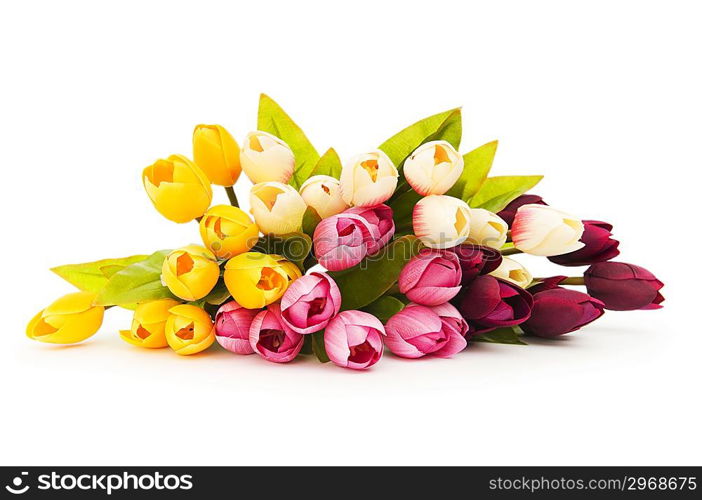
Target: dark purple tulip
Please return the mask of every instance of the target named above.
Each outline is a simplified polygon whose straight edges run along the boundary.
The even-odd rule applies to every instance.
[[[580,241],[586,245],[582,248],[570,253],[556,256],[548,257],[550,261],[563,266],[582,266],[610,260],[616,257],[620,253],[618,249],[619,242],[611,237],[612,225],[608,223],[594,220],[583,220],[584,231]]]
[[[604,303],[584,293],[578,291],[557,287],[535,293],[533,306],[530,318],[519,326],[526,333],[542,337],[556,337],[577,330],[595,320],[604,314]]]
[[[665,285],[649,271],[636,265],[617,262],[603,262],[591,265],[584,274],[584,282],[590,295],[604,302],[606,309],[617,310],[658,309],[665,298],[658,291]]]
[[[451,251],[457,255],[461,266],[462,276],[461,284],[466,285],[473,281],[477,276],[487,274],[498,268],[502,261],[502,256],[499,250],[488,247],[470,244],[463,244],[446,250]]]
[[[458,301],[458,309],[471,327],[471,333],[478,334],[484,333],[499,327],[512,326],[520,324],[529,318],[533,301],[532,295],[525,290],[513,284],[489,275],[483,275],[475,278],[470,284],[465,287]]]
[[[501,211],[496,214],[505,221],[511,227],[517,210],[522,206],[528,204],[538,204],[547,205],[540,196],[531,194],[526,194],[518,197],[511,202]]]

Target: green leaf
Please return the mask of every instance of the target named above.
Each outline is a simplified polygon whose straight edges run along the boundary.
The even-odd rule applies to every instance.
[[[511,327],[504,327],[506,328],[501,328],[474,336],[469,340],[480,342],[503,344],[520,345],[528,345],[527,343],[521,340],[521,336]]]
[[[277,254],[296,264],[300,269],[304,271],[303,262],[310,252],[312,247],[312,240],[307,234],[300,232],[295,232],[283,235],[266,235],[260,238],[253,250],[268,254]]]
[[[309,236],[312,237],[317,226],[322,219],[314,208],[310,206],[308,206],[303,216],[302,225],[302,231]]]
[[[377,317],[382,323],[386,323],[393,315],[401,311],[406,305],[399,299],[389,295],[386,295],[379,298],[370,304],[364,307],[363,311],[370,313]]]
[[[474,208],[482,208],[494,212],[498,212],[503,209],[513,200],[526,192],[535,186],[544,177],[540,175],[533,175],[531,176],[505,176],[491,177],[487,178],[480,189],[470,201],[470,206]]]
[[[324,341],[324,330],[309,334],[312,338],[312,351],[320,362],[325,363],[329,362],[330,360],[326,352]]]
[[[289,183],[298,190],[303,181],[309,177],[320,157],[316,150],[302,130],[276,102],[265,94],[261,94],[259,102],[257,129],[272,134],[286,142],[293,152],[295,157],[296,166],[291,179]]]
[[[395,284],[403,267],[413,257],[418,254],[421,247],[419,240],[415,236],[408,235],[397,239],[387,245],[376,254],[366,258],[359,264],[347,270],[329,273],[340,287],[342,298],[341,310],[358,309],[366,306],[380,297]]]
[[[172,250],[159,250],[144,260],[132,264],[117,272],[110,277],[107,283],[98,294],[95,304],[102,305],[126,305],[151,300],[166,298],[174,298],[173,294],[161,282],[161,273],[163,261]]]
[[[97,293],[105,286],[112,275],[130,265],[137,262],[142,261],[148,257],[147,255],[136,255],[128,257],[111,259],[105,259],[93,262],[64,265],[52,268],[52,271],[79,289],[85,291]]]
[[[231,295],[223,279],[220,279],[213,289],[208,295],[204,297],[203,301],[208,304],[217,305],[217,306],[221,305],[229,299]]]
[[[399,195],[394,199],[389,202],[389,206],[393,209],[393,218],[398,232],[404,229],[411,228],[413,211],[415,206],[422,196],[413,190],[410,190]]]
[[[461,111],[459,107],[423,119],[404,129],[380,145],[379,149],[386,153],[400,171],[404,161],[417,147],[427,142],[438,140],[445,140],[458,149],[460,145],[462,130]]]
[[[318,161],[313,170],[308,178],[315,175],[325,175],[340,179],[342,167],[341,161],[336,151],[332,147],[324,153]],[[307,178],[303,179],[299,179],[303,182],[307,180]]]
[[[493,141],[463,155],[464,167],[462,174],[454,185],[446,194],[463,200],[467,202],[477,193],[485,181],[492,166],[498,143],[498,141]]]

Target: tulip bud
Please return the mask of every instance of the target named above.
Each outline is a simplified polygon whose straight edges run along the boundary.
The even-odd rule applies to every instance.
[[[462,274],[461,284],[466,285],[473,281],[477,276],[481,275],[488,274],[498,268],[503,259],[502,255],[499,250],[492,248],[469,244],[462,244],[449,249],[449,250],[457,255],[461,266]]]
[[[251,324],[254,318],[261,310],[259,309],[247,309],[232,300],[221,306],[217,312],[215,319],[215,328],[216,340],[221,346],[230,351],[237,354],[251,354],[254,352],[249,341],[249,333]]]
[[[97,295],[91,292],[77,292],[63,296],[38,313],[28,324],[26,333],[29,338],[42,342],[60,344],[71,344],[83,341],[95,334],[103,323],[104,307],[92,305]]]
[[[276,182],[266,182],[252,186],[250,193],[251,212],[260,230],[265,234],[276,234],[280,235],[300,231],[302,226],[302,220],[307,207],[301,196],[292,186]]]
[[[263,358],[268,361],[279,363],[285,363],[294,359],[300,351],[304,343],[304,339],[302,335],[286,328],[282,322],[279,304],[272,304],[265,310],[259,312],[255,317],[251,325],[249,338],[252,349]]]
[[[341,195],[340,181],[330,176],[324,175],[316,175],[311,177],[303,183],[300,189],[300,194],[307,206],[312,207],[322,219],[335,215],[344,211],[348,207]]]
[[[372,152],[355,156],[342,167],[341,178],[341,188],[342,196],[347,205],[354,206],[373,206],[383,203],[393,195],[396,187],[399,174],[389,157],[382,151],[378,150]]]
[[[423,244],[431,248],[448,248],[456,246],[466,240],[470,231],[470,209],[464,201],[456,198],[444,195],[430,195],[420,200],[415,206],[413,212],[413,226],[414,234],[421,240]]]
[[[282,140],[266,132],[256,131],[248,134],[244,142],[240,155],[241,166],[252,183],[256,184],[266,182],[279,182],[284,184],[289,181],[295,168],[295,157],[289,146]]]
[[[193,305],[182,304],[171,308],[165,327],[165,334],[169,346],[179,355],[189,355],[198,353],[210,347],[215,342],[215,329],[209,314],[201,308]]]
[[[531,283],[533,279],[532,274],[519,262],[513,259],[507,257],[503,257],[502,262],[498,268],[488,274],[491,275],[514,284],[522,288],[528,287]]]
[[[131,327],[131,330],[122,330],[120,333],[122,339],[130,344],[146,348],[160,348],[167,347],[168,343],[165,334],[165,328],[166,322],[170,314],[169,310],[180,303],[172,299],[159,299],[138,304],[135,310]]]
[[[543,256],[551,256],[569,253],[584,247],[583,243],[579,241],[584,231],[584,225],[580,220],[566,213],[544,205],[530,204],[519,207],[512,226],[512,239],[516,248],[521,251],[529,254]]]
[[[442,140],[429,142],[420,146],[405,160],[403,170],[405,178],[413,189],[418,193],[424,196],[433,194],[442,195],[448,191],[456,182],[461,175],[464,167],[463,157],[458,153],[452,145]]]
[[[573,252],[557,256],[549,257],[549,260],[557,264],[565,266],[577,266],[588,265],[613,259],[620,254],[618,248],[619,242],[611,237],[612,225],[605,222],[590,220],[583,221],[584,227],[584,231],[580,240],[584,245],[584,247]]]
[[[659,291],[664,285],[661,281],[656,278],[651,272],[639,266],[618,262],[602,262],[594,264],[588,268],[584,275],[584,280],[588,293],[605,304],[605,309],[614,310],[660,309],[664,298]]]
[[[495,214],[484,209],[470,209],[470,230],[467,241],[471,243],[492,248],[499,249],[506,243],[509,228],[506,222]]]
[[[454,297],[461,289],[460,285],[462,276],[460,263],[456,254],[448,251],[441,251],[424,248],[404,266],[400,274],[398,282],[400,292],[404,294],[415,303],[427,306],[435,306],[446,302]]]
[[[281,302],[281,319],[286,328],[301,334],[310,334],[323,329],[333,317],[339,312],[341,304],[341,293],[335,281],[325,273],[313,272],[299,278],[291,284],[283,296]]]
[[[428,308],[430,309],[439,316],[443,324],[443,330],[450,333],[452,335],[456,334],[467,338],[470,331],[470,327],[457,309],[449,303],[446,303]]]
[[[162,268],[162,281],[175,296],[187,301],[194,301],[205,297],[215,286],[221,274],[214,254],[202,246],[196,245],[190,245],[173,251],[165,259]]]
[[[219,259],[225,260],[249,250],[259,241],[259,228],[244,211],[239,208],[228,205],[216,205],[207,210],[200,221],[200,233],[205,246]]]
[[[142,175],[143,183],[149,197],[157,210],[166,218],[177,223],[185,223],[203,215],[211,203],[212,193],[210,182],[206,175],[197,165],[181,155],[172,155],[165,159],[160,159],[150,166],[145,168]]]
[[[377,252],[391,240],[395,232],[395,224],[393,218],[393,211],[389,206],[383,204],[371,207],[354,207],[349,209],[344,212],[346,214],[354,214],[363,217],[374,229],[373,234],[378,234],[377,239],[371,241],[368,247],[368,253],[373,254]]]
[[[542,337],[555,337],[575,331],[597,319],[604,314],[604,303],[584,293],[577,291],[558,287],[553,289],[545,290],[534,294],[534,301],[530,318],[519,326],[526,333]]]
[[[195,162],[204,172],[212,183],[222,186],[231,186],[235,184],[241,173],[240,152],[238,144],[225,128],[219,125],[197,125],[193,134],[193,157]]]
[[[536,204],[547,205],[539,195],[526,194],[518,197],[511,202],[501,211],[496,214],[507,223],[511,228],[517,211],[521,206],[529,204]]]
[[[381,322],[374,316],[368,313],[354,310],[348,310],[340,313],[331,320],[324,331],[324,341],[326,353],[331,361],[338,366],[354,369],[365,369],[375,364],[382,357],[383,347],[381,335],[385,335],[385,330]]]
[[[299,277],[300,272],[294,265],[278,255],[253,252],[248,252],[235,256],[225,264],[224,280],[228,290],[236,302],[247,309],[258,309],[275,302],[283,296],[291,281]]]
[[[369,250],[375,248],[379,239],[378,228],[370,225],[367,220],[359,215],[343,213],[322,220],[316,227],[313,238],[315,256],[320,264],[330,271],[338,271],[347,269],[359,263],[369,254]]]

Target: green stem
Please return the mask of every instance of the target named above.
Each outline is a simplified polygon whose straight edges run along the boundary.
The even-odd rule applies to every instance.
[[[507,249],[502,249],[501,252],[503,256],[516,254],[523,253],[522,251],[517,249],[518,248],[505,248]]]
[[[235,207],[239,207],[238,201],[235,192],[233,188],[233,186],[226,186],[225,189],[231,205]]]
[[[560,284],[565,285],[585,285],[584,279],[585,278],[581,276],[579,277],[569,277],[563,280]]]

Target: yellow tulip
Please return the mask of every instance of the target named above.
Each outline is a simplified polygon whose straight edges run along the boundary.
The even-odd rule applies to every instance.
[[[168,346],[165,334],[165,327],[166,321],[170,314],[169,310],[180,303],[172,299],[160,299],[139,304],[134,313],[131,330],[124,330],[120,332],[121,338],[127,342],[134,345],[146,348],[160,348]]]
[[[26,333],[29,338],[43,342],[61,344],[71,344],[80,342],[95,334],[102,324],[104,313],[104,306],[93,306],[96,294],[90,292],[77,292],[63,296],[38,313],[28,324]]]
[[[258,241],[259,235],[259,228],[243,210],[229,205],[216,205],[207,211],[200,222],[200,233],[205,246],[211,250],[219,259],[227,259],[250,250]]]
[[[193,135],[193,155],[195,163],[203,170],[212,183],[222,186],[231,186],[235,184],[241,172],[240,155],[239,146],[226,129],[219,125],[201,125],[196,126]]]
[[[157,210],[166,218],[177,223],[185,223],[203,215],[212,201],[212,191],[209,179],[197,165],[182,155],[172,155],[165,159],[160,159],[150,166],[145,168],[142,175],[143,182],[148,195]]]
[[[198,300],[206,296],[214,287],[219,279],[220,271],[214,254],[204,247],[196,245],[190,245],[173,251],[165,259],[162,268],[162,280],[172,293],[183,300],[190,301]]]
[[[234,257],[228,261],[225,267],[224,278],[225,283],[234,300],[243,307],[250,309],[261,308],[279,300],[287,289],[290,282],[300,277],[301,273],[297,266],[286,260],[282,256],[271,254],[264,254],[256,252],[247,252]]]
[[[210,315],[201,308],[191,305],[178,305],[170,309],[170,314],[165,325],[165,334],[168,344],[177,354],[184,355],[194,354],[202,351],[210,347],[215,340],[215,327],[211,319]]]

